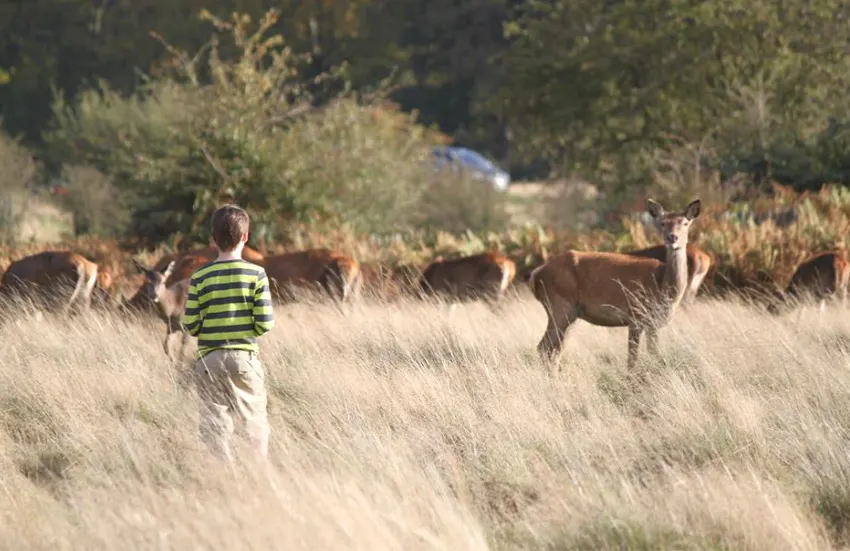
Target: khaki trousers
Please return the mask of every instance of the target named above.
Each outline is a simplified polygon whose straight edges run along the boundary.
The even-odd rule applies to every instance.
[[[259,459],[267,459],[270,429],[267,417],[267,395],[263,368],[256,353],[239,350],[218,349],[211,352],[196,361],[194,367],[195,380],[200,402],[200,427],[201,437],[216,454],[230,461],[233,459],[230,441],[235,429],[234,416],[238,417]]]

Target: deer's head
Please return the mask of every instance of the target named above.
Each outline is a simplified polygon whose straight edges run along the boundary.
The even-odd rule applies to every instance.
[[[171,261],[164,272],[159,272],[146,267],[134,260],[135,265],[145,274],[145,280],[139,291],[139,295],[144,298],[149,300],[158,305],[160,302],[166,288],[166,283],[172,272],[175,265],[175,261]]]
[[[688,205],[684,212],[666,212],[663,206],[651,199],[648,199],[648,211],[652,217],[656,227],[663,237],[664,241],[666,247],[673,250],[685,247],[688,241],[688,231],[693,220],[699,215],[701,208],[701,203],[699,199],[692,202]]]

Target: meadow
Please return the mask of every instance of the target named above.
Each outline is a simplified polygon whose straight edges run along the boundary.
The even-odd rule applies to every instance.
[[[277,327],[260,342],[270,392],[271,466],[266,470],[247,464],[230,471],[210,457],[197,437],[197,407],[187,365],[170,365],[161,349],[163,322],[92,312],[69,321],[56,317],[12,316],[0,326],[0,489],[0,547],[8,549],[499,549],[841,549],[850,544],[850,319],[836,305],[775,317],[735,299],[705,299],[678,312],[673,324],[661,332],[662,359],[642,358],[639,381],[625,373],[626,331],[578,324],[569,339],[557,377],[547,372],[533,350],[546,324],[543,308],[520,288],[497,316],[480,304],[467,304],[450,317],[444,304],[404,301],[391,304],[364,301],[345,317],[330,305],[300,304],[276,308]]]

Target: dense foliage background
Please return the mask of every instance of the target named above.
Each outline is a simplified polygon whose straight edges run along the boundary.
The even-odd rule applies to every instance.
[[[541,231],[564,247],[574,238],[551,231],[609,231],[611,247],[632,243],[634,217],[648,193],[672,205],[700,196],[722,230],[700,245],[750,275],[805,252],[843,244],[843,186],[850,181],[850,120],[847,3],[837,0],[590,1],[586,0],[321,0],[296,2],[292,0],[43,0],[0,5],[0,161],[0,235],[4,243],[27,241],[26,212],[36,196],[72,216],[72,237],[114,238],[145,246],[174,245],[184,239],[205,244],[207,215],[223,201],[237,201],[253,212],[255,247],[294,246],[304,235],[353,236],[344,242],[384,244],[406,239],[408,250],[443,231],[467,240],[462,249],[476,249],[474,235],[526,231],[518,243],[534,242]],[[479,182],[432,172],[424,163],[432,145],[449,143],[475,148],[510,170],[515,181],[590,182],[595,193],[524,196],[495,192]],[[773,252],[756,253],[723,237],[739,226],[749,231],[775,231],[775,239],[754,243]],[[788,224],[755,230],[780,219],[785,208],[808,241],[802,249],[786,251]],[[806,200],[786,193],[822,189],[818,216],[801,211]],[[525,220],[548,227],[519,230],[511,213],[527,206],[538,207]]]

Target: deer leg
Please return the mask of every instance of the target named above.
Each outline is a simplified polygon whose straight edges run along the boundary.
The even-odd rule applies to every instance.
[[[169,344],[171,339],[172,332],[169,328],[163,341],[163,348],[166,355],[170,360],[173,360],[173,356],[172,356]]]
[[[548,312],[548,324],[545,332],[537,346],[538,353],[543,361],[553,364],[557,364],[569,329],[574,321],[578,318],[578,312],[576,306],[570,305],[563,308],[552,307]],[[560,365],[557,370],[560,371]]]
[[[359,283],[356,277],[355,277],[354,281],[349,281],[345,275],[341,289],[341,308],[343,308],[343,315],[350,315],[356,310],[360,302],[360,288],[358,287]]]
[[[85,313],[90,312],[92,303],[92,298],[91,293],[87,293],[82,296],[81,299],[82,302],[80,306],[80,310]]]
[[[498,315],[503,310],[504,304],[504,298],[501,293],[489,293],[484,295],[484,300],[486,304],[490,310],[494,315]]]
[[[695,301],[696,297],[696,291],[689,287],[685,293],[682,301],[682,305],[687,307],[692,306]]]
[[[191,336],[187,331],[183,331],[182,334],[181,346],[180,350],[181,356],[181,360],[185,355],[185,348],[190,340]]]
[[[628,333],[628,352],[627,367],[629,370],[633,369],[637,361],[643,329],[636,326],[629,326]]]
[[[170,342],[173,334],[177,331],[182,331],[182,327],[179,320],[169,316],[166,319],[167,332],[163,344],[164,351],[168,358],[173,361],[174,357],[171,351]],[[182,346],[181,348],[181,354],[182,352]]]
[[[78,297],[84,292],[87,283],[84,269],[80,266],[77,267],[77,280],[71,295],[68,300],[63,310],[63,314],[71,314],[72,308],[76,305]]]
[[[458,306],[458,302],[457,301],[453,301],[449,304],[448,313],[448,319],[451,320],[453,319],[457,310]]]
[[[321,280],[320,285],[326,294],[328,295],[338,311],[344,316],[346,312],[344,308],[345,298],[346,300],[345,287],[342,278],[337,276],[334,272],[329,270]]]
[[[647,347],[649,354],[656,357],[660,357],[659,337],[657,328],[651,328],[647,330]]]

